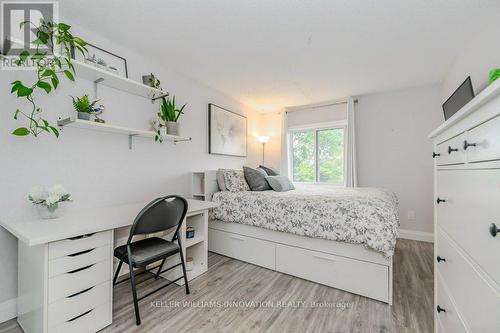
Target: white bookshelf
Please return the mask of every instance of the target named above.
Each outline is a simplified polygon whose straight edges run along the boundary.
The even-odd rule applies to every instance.
[[[213,193],[218,190],[218,186],[215,177],[215,169],[210,171],[200,171],[192,173],[192,195],[193,199],[211,201],[211,198],[208,193]],[[213,173],[209,178],[209,173]]]
[[[119,90],[135,95],[153,100],[168,96],[168,92],[153,88],[142,83],[129,79],[108,71],[76,60],[72,60],[72,64],[75,66],[76,76],[77,78],[81,78]]]
[[[112,133],[119,134],[127,135],[129,138],[129,148],[132,148],[132,138],[134,137],[155,138],[156,133],[152,131],[143,130],[125,127],[113,125],[105,123],[99,123],[91,121],[78,119],[75,117],[70,117],[58,120],[57,124],[61,128],[68,127]],[[189,137],[186,137],[170,135],[163,135],[163,140],[172,142],[176,143],[181,142],[190,141],[193,140]]]

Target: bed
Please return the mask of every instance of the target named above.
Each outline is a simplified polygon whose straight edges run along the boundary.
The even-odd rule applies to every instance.
[[[287,192],[261,191],[219,192],[217,187],[208,190],[210,199],[220,205],[212,211],[209,226],[209,250],[218,253],[285,273],[392,304],[392,258],[398,234],[399,221],[397,197],[393,193],[384,189],[370,188],[347,189],[316,185],[303,187]],[[210,171],[205,177],[212,177]]]

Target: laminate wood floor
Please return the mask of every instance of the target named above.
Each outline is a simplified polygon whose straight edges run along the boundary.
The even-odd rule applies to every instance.
[[[125,283],[116,287],[114,293],[114,323],[100,332],[231,332],[392,332],[396,333],[413,332],[433,333],[433,244],[408,240],[398,240],[394,260],[394,303],[392,307],[380,302],[276,272],[212,253],[209,256],[209,272],[191,281],[191,295],[185,295],[183,287],[171,286],[159,293],[151,296],[140,302],[142,326],[136,327],[129,284]],[[22,332],[14,319],[0,325],[0,333],[15,333]],[[149,279],[139,286],[139,293],[156,288],[162,282]],[[250,307],[243,307],[246,301]]]

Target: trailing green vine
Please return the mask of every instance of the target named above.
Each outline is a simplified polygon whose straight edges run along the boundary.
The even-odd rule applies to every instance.
[[[27,85],[18,80],[11,83],[11,93],[16,93],[18,98],[25,98],[29,102],[31,106],[30,110],[25,111],[17,109],[14,114],[14,119],[18,120],[19,117],[24,117],[29,124],[24,127],[19,127],[12,132],[13,135],[22,136],[32,135],[35,137],[44,132],[50,133],[58,137],[59,133],[58,129],[41,116],[43,115],[42,108],[36,103],[35,92],[38,90],[42,90],[49,94],[52,90],[56,90],[60,82],[59,74],[64,74],[70,81],[75,81],[76,72],[72,60],[71,52],[72,48],[77,50],[83,54],[87,52],[85,41],[78,37],[74,36],[70,33],[71,26],[64,23],[60,23],[46,22],[42,20],[38,26],[29,21],[21,23],[21,29],[26,23],[31,26],[37,37],[33,44],[37,45],[34,55],[27,51],[22,52],[16,62],[17,66],[29,65],[29,61],[34,64],[37,76],[36,81],[31,85]]]

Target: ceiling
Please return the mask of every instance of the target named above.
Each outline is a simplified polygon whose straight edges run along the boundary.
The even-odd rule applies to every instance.
[[[61,16],[127,47],[139,49],[177,71],[198,81],[219,90],[259,111],[273,111],[284,106],[298,105],[362,94],[438,82],[443,79],[457,54],[489,21],[498,20],[500,1],[496,0],[250,0],[141,0],[65,0],[60,2]]]

